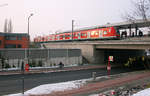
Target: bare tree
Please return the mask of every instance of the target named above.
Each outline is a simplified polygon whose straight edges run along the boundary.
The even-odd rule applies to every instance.
[[[7,33],[8,31],[8,22],[7,24],[8,20],[6,19],[5,18],[4,27],[4,33]]]
[[[8,33],[12,33],[13,29],[12,24],[12,22],[10,18],[8,25]]]
[[[137,1],[132,1],[132,3],[134,7],[135,8],[131,8],[133,9],[129,12],[125,13],[126,14],[122,17],[125,19],[129,21],[133,22],[137,19],[139,19],[148,20],[146,19],[150,17],[150,0],[135,0]]]
[[[11,18],[8,23],[8,19],[5,19],[4,28],[4,32],[7,33],[12,33],[13,30]]]
[[[132,2],[133,6],[131,10],[131,11],[126,12],[123,16],[123,20],[124,19],[134,24],[135,20],[139,19],[143,19],[145,22],[146,23],[148,18],[150,18],[150,0],[135,0],[133,1],[134,0],[130,1]],[[150,29],[150,27],[147,28]],[[148,33],[149,35],[150,33],[150,32]],[[131,37],[131,32],[130,35]],[[137,33],[136,34],[137,36]]]

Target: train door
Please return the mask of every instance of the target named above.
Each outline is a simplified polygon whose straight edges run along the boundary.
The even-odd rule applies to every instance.
[[[99,29],[99,38],[102,39],[103,37],[103,30],[101,29]]]

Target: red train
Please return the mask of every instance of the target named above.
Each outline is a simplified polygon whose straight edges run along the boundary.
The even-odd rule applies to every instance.
[[[73,32],[73,34],[72,36],[72,32],[67,32],[55,34],[51,34],[47,36],[41,37],[41,36],[34,38],[34,42],[43,42],[58,41],[64,41],[79,40],[94,40],[98,39],[96,40],[100,39],[98,40],[105,39],[120,39],[120,35],[119,31],[116,30],[115,27],[108,27],[106,28],[102,28],[88,29],[76,31]]]

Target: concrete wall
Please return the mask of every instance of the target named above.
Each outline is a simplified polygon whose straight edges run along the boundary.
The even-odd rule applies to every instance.
[[[22,49],[0,49],[0,54],[1,58],[3,58],[3,63],[4,61],[3,65],[5,69],[7,67],[15,67],[20,68],[23,61],[25,65],[26,63],[27,65],[27,60],[26,60],[28,56],[27,52],[28,54],[29,52],[29,58],[28,58],[30,62],[31,66],[41,66],[41,65],[45,67],[55,66],[59,64],[61,62],[66,66],[70,65],[74,65],[75,64],[80,65],[84,63],[82,61],[81,50],[77,49],[30,49],[29,51]],[[0,65],[0,70],[1,68],[1,64]],[[43,63],[38,63],[41,62]],[[1,61],[0,64],[1,63],[2,63]],[[9,63],[9,66],[8,65]]]
[[[95,46],[94,45],[82,44],[84,45],[78,44],[71,44],[57,43],[53,44],[55,43],[45,43],[45,46],[50,49],[81,49],[82,56],[85,56],[83,57],[87,59],[89,63],[95,63]]]

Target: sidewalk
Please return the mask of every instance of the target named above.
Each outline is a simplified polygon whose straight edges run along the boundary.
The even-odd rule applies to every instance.
[[[68,71],[83,70],[88,69],[103,68],[106,68],[106,66],[104,65],[82,65],[84,66],[79,66],[65,67],[61,69],[59,68],[49,68],[35,69],[29,70],[27,73],[26,71],[23,73],[27,74],[31,74],[42,73],[57,72]],[[22,71],[20,70],[10,70],[12,71],[8,70],[10,71],[0,71],[0,75],[11,75],[18,74],[22,74]]]
[[[150,74],[149,70],[148,72],[141,73],[135,74],[130,74],[127,76],[125,76],[117,78],[104,81],[100,82],[92,83],[90,83],[78,89],[68,90],[70,91],[59,92],[55,92],[51,94],[47,95],[39,95],[42,96],[80,96],[78,95],[83,96],[80,94],[85,94],[98,91],[101,89],[101,90],[104,89],[116,86],[125,84],[131,82],[129,83],[139,80],[144,80],[145,78],[149,78]]]

